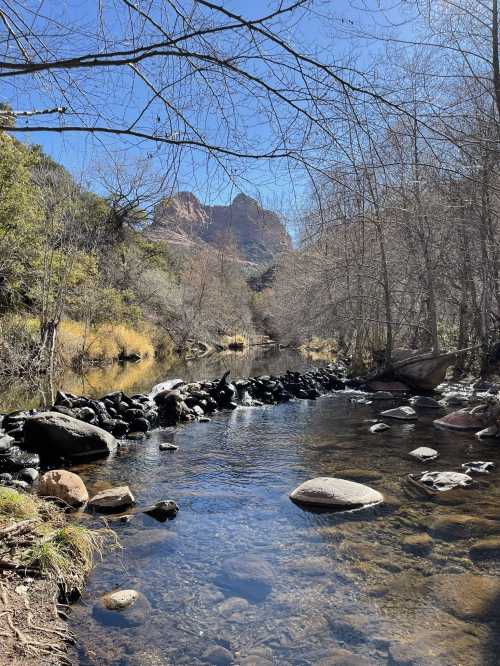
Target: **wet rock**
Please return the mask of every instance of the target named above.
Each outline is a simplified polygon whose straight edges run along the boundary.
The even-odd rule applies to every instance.
[[[328,654],[321,658],[316,664],[316,666],[376,666],[377,662],[358,653],[352,652],[344,648],[338,647],[328,650]]]
[[[494,462],[488,461],[472,461],[461,464],[463,468],[466,474],[476,473],[479,474],[489,474],[496,466]]]
[[[420,476],[419,481],[425,485],[430,487],[434,490],[441,492],[447,491],[457,487],[467,487],[474,481],[469,475],[457,472],[449,471],[445,471],[441,472],[437,471],[432,472],[425,472]]]
[[[39,471],[34,468],[27,467],[19,471],[18,477],[22,480],[27,482],[31,484],[35,482],[39,475]]]
[[[146,436],[146,433],[142,431],[130,431],[132,432],[128,432],[126,438],[132,441],[139,441],[143,440]]]
[[[78,475],[66,470],[51,470],[43,475],[40,479],[38,488],[38,492],[41,496],[54,497],[60,500],[71,507],[77,508],[86,504],[89,498],[88,492],[83,481]]]
[[[127,486],[120,486],[101,491],[92,497],[89,502],[89,506],[95,510],[104,512],[109,511],[118,511],[127,508],[135,503],[135,499],[129,487]]]
[[[489,538],[483,539],[473,544],[470,549],[470,556],[473,561],[491,560],[496,560],[500,559],[500,537],[491,537]]]
[[[168,442],[163,442],[159,444],[159,450],[162,451],[174,451],[178,450],[178,446],[172,443]]]
[[[402,548],[407,552],[419,555],[426,555],[430,553],[433,547],[433,540],[428,534],[424,533],[412,535],[405,537],[402,541]]]
[[[142,510],[142,512],[152,517],[160,522],[164,522],[168,519],[174,518],[177,514],[179,510],[179,507],[175,501],[171,500],[162,500]]]
[[[473,537],[479,537],[494,534],[500,534],[500,524],[495,521],[480,517],[462,514],[449,514],[445,515],[439,515],[431,520],[429,527],[430,532],[434,537],[446,539],[467,539]]]
[[[412,406],[417,408],[424,409],[441,409],[441,406],[438,401],[431,397],[427,396],[414,396],[409,401]]]
[[[142,417],[133,419],[130,423],[130,427],[131,431],[136,432],[147,433],[150,428],[150,424],[148,420],[144,417]]]
[[[467,620],[489,621],[500,616],[500,605],[497,601],[500,597],[500,579],[496,577],[473,574],[444,574],[433,576],[431,580],[433,596],[440,607],[459,618]]]
[[[115,420],[112,427],[111,432],[114,437],[121,438],[125,436],[130,426],[124,421],[119,420]]]
[[[381,503],[383,500],[383,495],[379,492],[369,487],[359,483],[342,479],[331,477],[318,477],[305,482],[299,486],[290,494],[290,498],[297,502],[312,505],[320,505],[340,509],[351,509]]]
[[[47,459],[62,456],[72,459],[95,455],[108,455],[117,443],[112,435],[101,428],[55,412],[43,412],[27,419],[24,426],[24,436],[26,447],[38,450],[41,456]]]
[[[0,485],[8,485],[13,481],[13,477],[12,474],[5,472],[1,473],[0,474]]]
[[[11,446],[5,454],[0,455],[0,472],[18,473],[22,469],[28,467],[38,468],[40,461],[38,454],[24,451],[17,446]]]
[[[391,393],[387,391],[379,390],[372,394],[371,397],[372,400],[390,400],[394,399],[394,395]]]
[[[453,412],[433,422],[436,427],[443,429],[449,429],[467,432],[468,431],[478,431],[484,429],[485,425],[486,425],[483,414],[479,413],[472,414],[469,410],[464,409]]]
[[[288,569],[296,574],[307,576],[324,576],[333,570],[333,562],[327,557],[317,556],[315,557],[307,557],[293,562],[287,566]]]
[[[343,478],[355,481],[361,482],[361,483],[378,481],[383,478],[383,474],[376,470],[370,470],[355,468],[349,468],[347,469],[343,469],[341,473]]]
[[[211,664],[215,664],[217,666],[226,666],[230,665],[233,661],[233,657],[232,653],[221,645],[216,645],[209,648],[203,653],[202,658],[207,662]]]
[[[257,556],[243,554],[243,555],[225,560],[222,565],[221,570],[216,579],[216,583],[222,588],[231,593],[251,601],[260,601],[267,597],[271,591],[274,583],[274,572],[271,566],[264,560]]]
[[[466,404],[470,401],[466,396],[460,393],[456,392],[451,392],[444,395],[441,401],[440,401],[442,405],[451,407],[456,406],[461,406]]]
[[[102,603],[106,609],[116,611],[125,609],[133,605],[139,597],[139,593],[136,591],[131,589],[129,590],[119,590],[105,594],[101,598]]]
[[[433,460],[438,458],[439,454],[437,450],[427,447],[419,447],[409,453],[409,455],[423,462]]]
[[[413,421],[417,419],[417,415],[415,411],[412,407],[406,406],[403,406],[391,409],[381,412],[381,416],[394,419],[408,421]]]
[[[4,435],[0,437],[0,455],[7,453],[14,441],[14,438],[8,435]]]
[[[97,604],[93,607],[93,615],[95,619],[103,624],[125,628],[139,627],[150,620],[152,612],[152,608],[145,596],[141,593],[134,590],[118,590],[113,592],[103,595]]]
[[[370,432],[374,434],[375,433],[377,433],[385,431],[391,428],[390,427],[390,426],[384,423],[376,423],[370,427]]]

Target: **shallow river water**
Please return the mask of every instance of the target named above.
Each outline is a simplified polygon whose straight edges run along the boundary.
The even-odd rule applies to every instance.
[[[388,432],[369,434],[370,420],[392,404],[353,405],[352,393],[338,393],[311,401],[295,401],[277,406],[246,408],[216,415],[210,423],[193,423],[174,429],[156,430],[145,441],[130,443],[104,461],[75,468],[92,490],[128,483],[140,506],[161,499],[175,499],[181,508],[176,518],[163,524],[141,515],[127,523],[111,521],[122,547],[107,553],[95,569],[82,600],[72,608],[70,622],[79,646],[74,662],[83,666],[151,666],[215,664],[322,666],[331,665],[402,664],[441,666],[499,664],[500,608],[499,545],[492,559],[477,558],[477,541],[500,533],[500,472],[478,477],[472,489],[443,493],[436,499],[417,498],[401,483],[407,473],[427,469],[458,470],[465,460],[500,460],[497,445],[480,443],[472,436],[439,431],[431,426],[436,413],[420,412],[417,424],[393,423]],[[385,505],[352,513],[310,513],[291,503],[287,494],[305,479],[328,474],[364,482],[385,494]],[[144,596],[117,621],[117,613],[100,610],[99,595],[116,588],[139,590]],[[440,459],[425,465],[408,458],[408,451],[423,445],[439,449]],[[176,442],[177,452],[159,452],[158,444],[164,441]],[[250,571],[245,585],[234,577],[233,570]]]

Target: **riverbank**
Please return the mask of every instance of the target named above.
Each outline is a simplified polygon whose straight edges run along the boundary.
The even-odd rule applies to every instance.
[[[36,666],[40,664],[61,665],[71,663],[67,657],[69,645],[74,642],[66,622],[65,603],[81,594],[95,557],[101,555],[105,539],[103,530],[91,530],[70,520],[62,507],[35,495],[0,486],[0,614],[2,618],[2,640],[0,644],[0,663]]]

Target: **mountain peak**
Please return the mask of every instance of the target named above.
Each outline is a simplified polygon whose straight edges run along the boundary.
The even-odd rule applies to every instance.
[[[243,193],[237,194],[229,206],[204,206],[192,192],[180,192],[161,201],[155,209],[153,223],[148,232],[152,238],[180,243],[179,235],[185,239],[185,245],[201,241],[217,247],[230,247],[243,259],[256,263],[269,263],[277,254],[291,249],[291,240],[280,218],[275,212],[263,209],[256,200]]]

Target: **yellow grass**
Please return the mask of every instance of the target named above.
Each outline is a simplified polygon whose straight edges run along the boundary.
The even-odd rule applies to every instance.
[[[135,330],[123,324],[113,325],[109,324],[88,328],[83,323],[69,320],[61,321],[59,329],[59,349],[64,359],[69,362],[76,358],[82,357],[88,360],[107,360],[115,359],[122,355],[138,354],[142,357],[149,357],[154,355],[154,347],[149,333],[145,330]]]

